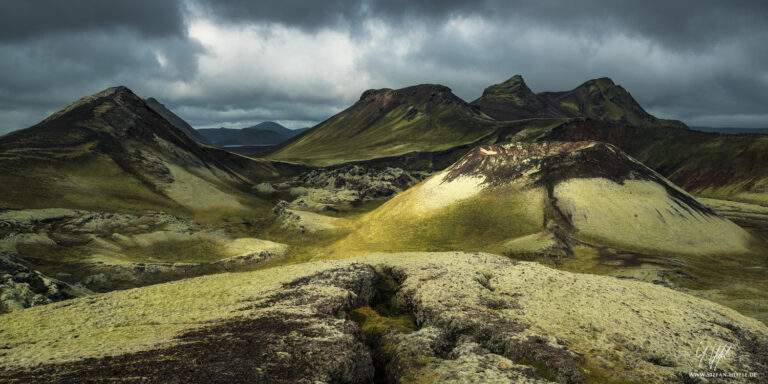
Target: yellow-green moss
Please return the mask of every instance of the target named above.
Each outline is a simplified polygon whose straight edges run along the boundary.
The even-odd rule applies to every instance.
[[[409,315],[399,315],[390,317],[381,315],[375,310],[368,306],[366,306],[355,309],[349,313],[352,320],[358,323],[369,341],[378,341],[383,334],[392,327],[402,333],[407,334],[412,332],[416,329],[416,325],[414,317]]]

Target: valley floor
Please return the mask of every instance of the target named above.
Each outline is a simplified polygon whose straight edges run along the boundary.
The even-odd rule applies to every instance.
[[[499,249],[458,249],[451,243],[437,253],[372,253],[358,250],[341,252],[337,244],[353,232],[361,217],[428,175],[392,169],[383,172],[354,167],[330,174],[307,174],[290,180],[254,186],[254,194],[275,204],[275,209],[264,218],[230,215],[208,224],[163,213],[134,215],[61,209],[3,211],[0,215],[0,260],[10,272],[0,277],[0,310],[5,312],[0,323],[0,377],[26,383],[54,377],[54,382],[137,378],[160,382],[173,379],[186,382],[241,381],[243,377],[274,382],[293,382],[300,379],[333,382],[400,381],[405,382],[462,382],[469,379],[491,382],[656,382],[681,379],[700,368],[695,347],[726,342],[738,349],[738,358],[723,360],[719,370],[768,374],[764,351],[768,350],[768,207],[711,199],[700,200],[753,234],[752,252],[736,255],[644,254],[582,241],[572,247],[572,254],[546,252],[495,254]],[[550,247],[547,238],[534,241],[534,249]]]

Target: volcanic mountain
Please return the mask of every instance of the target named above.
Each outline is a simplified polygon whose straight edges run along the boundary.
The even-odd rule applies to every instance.
[[[517,143],[479,146],[450,167],[397,196],[363,218],[356,233],[342,241],[341,248],[360,248],[385,250],[482,249],[492,243],[510,252],[529,251],[535,247],[568,249],[573,242],[601,246],[609,246],[639,252],[683,254],[713,254],[746,252],[751,237],[735,224],[720,216],[660,175],[612,145],[599,142],[584,141],[580,142]]]
[[[473,142],[492,132],[499,124],[452,93],[450,89],[442,85],[424,84],[396,90],[384,89],[366,91],[354,105],[277,148],[269,157],[274,160],[303,162],[315,165],[323,165],[400,155],[413,151],[437,151]]]
[[[114,87],[84,98],[55,113],[37,125],[0,137],[0,205],[11,208],[33,208],[62,207],[116,211],[143,211],[147,209],[171,211],[199,208],[242,207],[238,200],[239,190],[247,185],[278,176],[282,165],[263,161],[257,161],[199,144],[159,114],[146,102],[125,87]]]

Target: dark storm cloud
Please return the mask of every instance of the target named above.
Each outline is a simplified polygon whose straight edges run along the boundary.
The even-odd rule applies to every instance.
[[[640,34],[652,38],[660,43],[682,49],[703,49],[714,44],[741,36],[754,34],[756,28],[765,33],[768,16],[768,2],[760,0],[745,1],[699,0],[586,0],[582,1],[474,0],[333,0],[326,1],[292,0],[272,2],[241,0],[224,1],[208,0],[196,0],[197,4],[227,21],[244,22],[259,21],[276,22],[310,29],[333,25],[341,21],[351,25],[370,17],[382,18],[396,24],[405,20],[418,20],[422,22],[439,22],[454,15],[475,15],[490,19],[509,21],[593,34],[597,37],[609,31]]]
[[[109,30],[122,28],[138,31],[147,36],[154,37],[176,34],[181,35],[184,30],[183,18],[180,10],[181,2],[172,0],[142,0],[120,1],[88,0],[71,0],[67,1],[57,0],[0,0],[0,41],[9,41],[32,38],[49,34],[99,30]]]
[[[313,29],[351,20],[357,18],[363,10],[363,3],[359,0],[298,0],[264,1],[234,0],[228,1],[202,0],[194,3],[202,8],[201,11],[213,14],[228,21],[243,22],[273,22],[299,26]]]
[[[442,1],[427,1],[411,2],[407,0],[375,1],[371,7],[374,12],[396,17],[411,17],[421,15],[432,18],[439,18],[458,13],[474,14],[497,19],[507,19],[518,22],[533,21],[535,25],[559,29],[565,29],[600,35],[608,31],[634,33],[650,37],[660,43],[683,49],[700,49],[723,40],[727,40],[744,33],[753,34],[754,27],[765,28],[765,21],[768,14],[768,1],[728,1],[714,0],[680,1],[661,0],[651,1],[620,0],[554,1],[549,0],[535,1],[482,0],[478,1],[448,1],[446,7],[441,7]]]
[[[117,84],[125,84],[142,96],[155,96],[197,126],[241,126],[265,120],[278,120],[298,126],[318,122],[352,104],[366,88],[399,87],[428,82],[446,84],[467,101],[479,96],[483,88],[520,72],[534,91],[568,90],[591,78],[607,76],[624,86],[651,112],[667,118],[679,118],[693,125],[768,126],[768,1],[645,1],[593,0],[589,1],[455,0],[285,0],[281,1],[217,0],[55,1],[0,0],[0,133],[31,125],[77,98]]]

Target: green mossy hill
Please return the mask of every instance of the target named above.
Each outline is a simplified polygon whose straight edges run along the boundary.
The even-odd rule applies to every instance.
[[[315,165],[327,165],[401,155],[413,151],[438,151],[473,142],[490,133],[503,124],[495,122],[453,94],[449,88],[439,85],[419,85],[396,90],[386,89],[366,91],[353,106],[280,146],[267,157],[274,160],[303,162]]]
[[[576,142],[515,143],[477,147],[451,166],[395,197],[363,217],[354,225],[355,231],[332,248],[332,253],[361,252],[368,250],[388,251],[481,250],[501,252],[511,244],[522,244],[514,239],[544,232],[562,232],[561,239],[576,238],[582,242],[644,252],[698,254],[749,253],[751,236],[735,224],[722,217],[658,174],[610,144],[583,141]]]
[[[616,84],[609,78],[599,78],[587,81],[570,91],[562,92],[544,92],[539,95],[560,106],[563,110],[568,111],[568,117],[582,117],[643,127],[668,127],[687,128],[682,122],[678,121],[659,119],[647,113],[637,101],[632,97],[630,93],[621,86]]]

